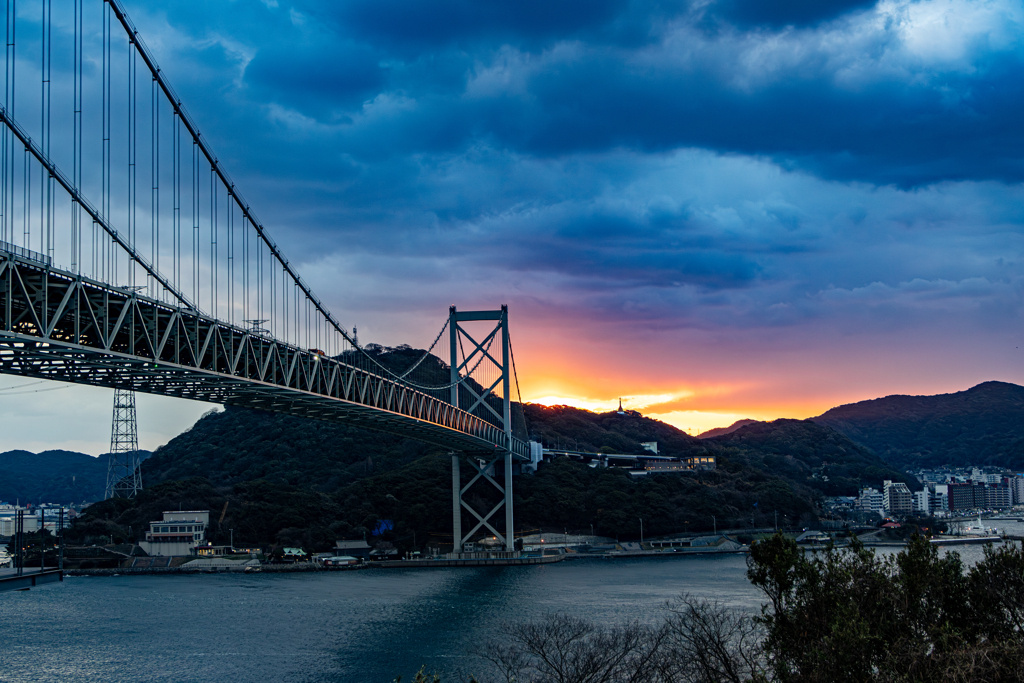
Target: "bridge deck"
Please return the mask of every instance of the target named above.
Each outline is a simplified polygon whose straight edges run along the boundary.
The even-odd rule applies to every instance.
[[[433,396],[367,370],[206,316],[193,310],[174,306],[55,268],[29,256],[0,249],[0,373],[117,388],[273,411],[324,420],[339,421],[407,436],[452,449],[469,452],[511,451],[517,458],[529,458],[528,444],[505,433],[501,428]]]

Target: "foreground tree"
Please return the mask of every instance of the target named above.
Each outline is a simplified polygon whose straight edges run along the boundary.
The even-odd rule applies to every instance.
[[[937,548],[922,537],[913,538],[905,550],[894,556],[880,557],[856,542],[848,549],[831,548],[811,555],[798,549],[794,541],[779,534],[751,546],[748,577],[769,599],[757,620],[767,629],[764,646],[773,679],[780,681],[1024,681],[1021,599],[1017,591],[1024,580],[1024,554],[1012,544],[996,550],[986,549],[984,559],[966,572],[956,552],[940,556]]]
[[[1024,682],[1024,550],[1011,543],[998,549],[986,548],[983,560],[966,570],[957,553],[942,554],[924,538],[915,537],[901,553],[883,557],[855,542],[849,547],[807,553],[791,539],[779,534],[752,545],[747,576],[768,598],[758,615],[686,594],[668,604],[662,620],[652,627],[638,623],[607,627],[566,615],[549,615],[539,622],[506,625],[500,637],[480,653],[492,667],[488,681],[531,683],[822,683],[837,681],[987,683]]]

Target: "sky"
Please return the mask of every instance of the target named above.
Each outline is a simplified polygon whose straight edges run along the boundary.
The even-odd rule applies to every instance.
[[[1006,0],[859,1],[759,0],[497,2],[388,0],[125,2],[126,9],[219,158],[286,253],[343,325],[357,326],[363,343],[429,345],[453,303],[464,309],[507,306],[522,398],[605,410],[623,404],[694,433],[745,418],[809,417],[841,404],[887,395],[947,393],[990,380],[1024,383],[1021,328],[1024,245],[1024,78],[1024,3]],[[6,424],[0,448],[68,447],[99,454],[109,440],[110,392],[82,387],[13,387],[24,380],[0,377],[0,416]],[[211,406],[140,396],[140,436],[150,449],[189,425]],[[61,415],[65,426],[41,431],[28,425]]]

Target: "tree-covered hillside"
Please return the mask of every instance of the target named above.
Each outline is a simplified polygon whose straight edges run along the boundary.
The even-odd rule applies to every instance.
[[[298,545],[325,550],[335,539],[370,537],[383,519],[393,527],[379,538],[404,549],[451,543],[451,462],[448,453],[389,435],[262,412],[231,409],[204,417],[192,429],[159,450],[147,467],[150,486],[134,501],[107,501],[90,507],[75,529],[79,541],[108,535],[127,539],[129,527],[136,536],[165,509],[210,509],[215,522],[210,537],[214,543],[226,542],[231,528],[237,544]],[[719,459],[717,471],[656,474],[636,479],[619,469],[592,468],[564,458],[545,462],[536,474],[515,477],[513,489],[517,529],[572,530],[628,538],[639,537],[641,517],[647,536],[669,533],[772,525],[777,511],[780,524],[807,526],[814,522],[816,500],[824,493],[854,493],[861,484],[879,484],[883,478],[906,479],[870,453],[827,427],[794,420],[752,425],[720,438],[700,441],[669,425],[634,414],[596,414],[574,408],[526,406],[532,431],[551,445],[578,443],[581,450],[643,453],[640,441],[659,441],[660,452],[672,455],[713,454]],[[495,503],[493,488],[472,488],[466,499],[478,509],[487,510]],[[462,468],[463,485],[473,474],[467,463]]]
[[[418,441],[339,423],[326,422],[269,412],[227,407],[224,411],[208,413],[191,428],[158,449],[144,467],[144,484],[150,485],[166,481],[199,477],[206,478],[213,486],[228,486],[247,481],[261,480],[324,492],[333,492],[359,478],[400,467],[438,449]]]
[[[892,465],[901,468],[940,466],[990,465],[1024,470],[1024,388],[1008,382],[984,382],[966,391],[934,396],[892,396],[836,407],[813,420],[832,427],[872,450]]]
[[[751,467],[803,484],[825,495],[854,495],[863,485],[880,486],[885,479],[908,482],[913,490],[920,487],[916,480],[886,463],[872,452],[829,427],[807,420],[780,419],[772,422],[753,422],[731,432],[704,440],[710,449],[720,457],[720,468],[738,471]]]
[[[615,412],[598,413],[566,406],[549,407],[535,404],[524,404],[524,410],[530,427],[531,439],[544,443],[544,447],[594,452],[604,449],[608,452],[631,454],[640,454],[648,452],[639,444],[652,441],[658,442],[659,454],[676,457],[702,453],[705,449],[701,441],[666,423],[643,417],[631,410],[622,415]]]
[[[713,428],[700,433],[697,438],[706,439],[730,433],[746,425],[758,422],[757,420],[747,419],[742,419],[737,421],[726,427]]]

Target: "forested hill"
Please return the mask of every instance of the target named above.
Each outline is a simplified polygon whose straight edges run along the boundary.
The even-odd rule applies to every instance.
[[[716,437],[733,432],[744,426],[758,422],[757,420],[747,419],[741,419],[726,427],[713,428],[700,433],[697,438],[706,439]]]
[[[38,504],[43,502],[64,504],[90,502],[102,499],[105,490],[108,462],[108,455],[94,457],[83,453],[55,450],[33,453],[21,449],[0,453],[0,501]],[[147,451],[140,451],[140,456],[143,460],[150,455]]]
[[[149,485],[166,481],[202,477],[215,486],[228,486],[248,481],[260,480],[330,493],[362,477],[399,468],[431,452],[442,452],[439,448],[410,439],[339,423],[326,422],[262,411],[230,407],[223,411],[208,413],[191,428],[158,449],[144,467],[144,484]]]
[[[990,465],[1024,470],[1024,387],[1009,383],[990,381],[957,393],[932,396],[913,396],[897,395],[845,405],[830,410],[812,420],[832,427],[872,450],[892,465],[903,469],[944,465]]]
[[[396,470],[427,454],[444,454],[443,449],[406,438],[337,423],[323,422],[268,412],[229,407],[221,412],[209,413],[188,430],[157,450],[144,468],[144,481],[147,485],[199,476],[207,479],[216,487],[260,479],[330,493],[363,477]],[[633,414],[597,413],[561,406],[552,408],[528,404],[524,405],[533,438],[553,447],[557,445],[597,452],[646,453],[640,442],[657,441],[662,454],[681,455],[706,451],[702,442],[667,424]]]
[[[677,457],[705,451],[701,441],[668,424],[642,416],[632,410],[621,415],[616,412],[597,413],[567,406],[555,406],[551,407],[535,404],[525,404],[524,409],[530,429],[532,439],[541,442],[548,448],[560,448],[590,452],[606,451],[628,454],[641,454],[647,452],[640,443],[658,441],[659,454]]]
[[[728,433],[703,440],[709,449],[719,457],[725,468],[752,467],[792,481],[799,482],[826,495],[852,495],[863,485],[880,486],[885,479],[908,482],[914,490],[920,487],[916,480],[888,464],[875,454],[832,428],[807,420],[780,419],[770,422],[753,422]]]
[[[372,533],[380,520],[390,520],[394,528],[379,538],[404,549],[451,542],[451,462],[445,451],[385,434],[263,412],[232,409],[203,417],[193,428],[157,451],[143,472],[148,486],[134,501],[112,500],[92,506],[75,528],[79,541],[111,535],[125,539],[128,528],[139,529],[162,510],[182,506],[220,511],[210,539],[225,543],[232,528],[236,543],[299,545],[321,551],[340,538],[359,538]],[[807,526],[814,523],[816,502],[822,494],[854,494],[860,485],[905,477],[835,431],[815,423],[791,420],[751,425],[717,439],[698,440],[671,426],[633,413],[598,414],[572,408],[527,405],[531,432],[550,446],[571,445],[582,450],[642,453],[641,441],[658,441],[660,452],[672,455],[714,454],[718,459],[717,471],[650,475],[636,480],[619,468],[594,468],[562,458],[544,463],[536,475],[517,476],[514,485],[516,520],[520,529],[575,530],[629,538],[638,537],[640,517],[648,534],[709,530],[716,528],[772,524],[776,513],[781,524]],[[476,508],[489,509],[494,503],[486,489],[469,494]],[[463,484],[472,476],[471,467],[462,468]]]

